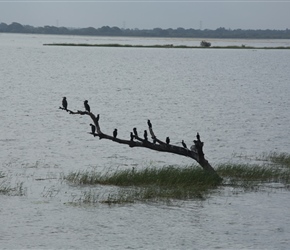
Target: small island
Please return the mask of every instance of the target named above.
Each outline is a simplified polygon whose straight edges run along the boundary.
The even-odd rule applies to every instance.
[[[290,46],[267,47],[258,47],[242,45],[240,46],[235,45],[223,46],[197,46],[177,45],[170,44],[160,45],[140,45],[122,44],[118,44],[114,43],[110,44],[98,44],[78,43],[52,43],[48,44],[42,44],[45,46],[72,46],[93,47],[112,47],[133,48],[170,48],[191,49],[290,49]]]

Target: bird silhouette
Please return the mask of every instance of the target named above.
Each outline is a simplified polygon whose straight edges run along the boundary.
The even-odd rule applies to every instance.
[[[91,129],[91,131],[94,136],[96,136],[95,132],[96,128],[95,125],[91,124],[90,123]]]
[[[148,131],[144,130],[144,137],[145,141],[148,141],[148,137],[147,132]]]
[[[170,142],[170,138],[168,137],[166,137],[166,143],[169,144]]]
[[[137,129],[134,127],[133,130],[135,136],[138,137]]]
[[[67,111],[68,104],[66,98],[67,97],[63,97],[62,104],[63,108]]]
[[[84,102],[84,106],[86,111],[90,112],[90,107],[88,103],[88,100],[85,100]]]
[[[200,136],[198,132],[197,133],[196,137],[199,142],[200,142]]]
[[[100,117],[99,113],[96,118],[97,123],[98,122]]]
[[[149,119],[148,119],[147,123],[149,128],[152,128],[152,125]]]
[[[184,148],[187,148],[187,146],[184,141],[185,140],[182,140],[182,144]]]
[[[117,136],[117,129],[114,129],[113,133],[113,137],[116,138]]]
[[[133,132],[130,132],[130,138],[132,142],[134,139],[134,137]]]

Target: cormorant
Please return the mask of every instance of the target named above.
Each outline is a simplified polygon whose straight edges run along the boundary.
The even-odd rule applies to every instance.
[[[90,107],[88,103],[88,100],[85,100],[84,102],[84,106],[86,111],[90,112]]]
[[[67,97],[63,97],[62,104],[63,108],[67,111],[68,104],[66,98]]]
[[[90,123],[91,129],[91,131],[94,136],[95,136],[95,132],[96,128],[95,125],[91,124]]]
[[[187,148],[187,146],[184,141],[185,140],[182,140],[182,144],[184,148]]]
[[[148,119],[147,123],[149,128],[152,128],[152,125],[149,119]]]
[[[170,142],[170,138],[168,137],[166,137],[166,143],[169,144]]]
[[[116,138],[117,136],[117,130],[116,128],[113,132],[113,137]]]
[[[135,136],[138,137],[138,135],[136,127],[134,127],[133,130]]]
[[[197,135],[196,136],[198,141],[200,142],[200,136],[198,132],[197,131]]]
[[[145,129],[144,131],[144,137],[145,141],[148,141],[147,131]]]
[[[135,140],[134,139],[134,136],[132,131],[130,134],[131,141]]]

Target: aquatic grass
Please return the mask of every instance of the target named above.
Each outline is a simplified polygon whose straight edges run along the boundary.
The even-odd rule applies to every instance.
[[[290,154],[286,153],[279,153],[273,152],[271,153],[262,155],[262,159],[264,159],[273,162],[271,163],[279,164],[285,167],[289,167],[290,169]]]
[[[245,191],[257,191],[269,183],[271,187],[275,183],[283,184],[284,188],[289,188],[290,181],[289,154],[284,154],[272,153],[263,155],[259,158],[263,164],[240,164],[232,163],[220,164],[216,166],[217,175],[211,174],[196,166],[171,166],[155,167],[150,166],[138,170],[134,168],[130,169],[111,171],[104,173],[93,171],[80,171],[71,173],[63,178],[70,183],[76,185],[88,185],[92,186],[99,185],[107,185],[118,188],[106,196],[100,196],[100,192],[90,191],[84,192],[81,200],[85,203],[95,203],[97,202],[109,204],[115,204],[130,203],[138,201],[163,201],[197,199],[205,199],[209,194],[227,186],[233,187],[236,192]]]
[[[166,166],[161,168],[150,167],[139,170],[131,169],[102,174],[98,172],[90,171],[74,172],[65,177],[65,179],[74,184],[92,185],[98,184],[105,185],[128,186],[146,186],[150,185],[165,186],[174,186],[185,187],[200,186],[211,187],[216,186],[220,183],[220,179],[215,175],[206,172],[200,168],[191,166],[182,168],[177,166]]]
[[[160,168],[148,167],[140,170],[130,169],[102,174],[98,172],[90,171],[81,171],[68,174],[65,178],[68,182],[77,185],[110,185],[119,187],[118,192],[116,193],[112,193],[100,202],[108,204],[150,200],[165,200],[167,201],[171,199],[192,199],[194,198],[203,199],[207,194],[211,190],[215,188],[220,184],[221,180],[217,175],[210,174],[195,166],[188,166],[183,168],[176,166],[165,166]],[[95,203],[99,196],[91,193],[84,193],[81,199],[86,203]]]
[[[8,194],[13,190],[10,185],[10,183],[5,183],[7,182],[3,181],[1,182],[0,183],[0,194]]]
[[[266,166],[268,165],[263,166],[256,164],[252,165],[248,164],[222,164],[217,167],[217,171],[220,175],[222,177],[232,181],[239,180],[239,181],[257,183],[268,182],[277,182],[286,184],[290,184],[290,169],[282,169],[276,166],[277,165],[271,166]]]
[[[24,188],[23,182],[17,182],[15,186],[12,186],[10,182],[11,181],[5,180],[0,182],[0,194],[4,195],[13,196],[22,196],[26,195],[26,188]]]
[[[93,188],[82,192],[81,196],[73,201],[74,204],[106,204],[110,205],[115,204],[124,204],[140,202],[163,202],[170,203],[174,200],[179,200],[200,199],[204,200],[208,193],[204,191],[189,188],[163,187],[152,185],[141,187],[132,186],[131,188],[120,187],[112,193],[112,191],[108,194],[101,193]]]

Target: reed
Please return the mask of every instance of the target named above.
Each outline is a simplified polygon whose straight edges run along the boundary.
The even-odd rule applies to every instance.
[[[151,200],[151,201],[158,200],[181,199],[191,199],[195,198],[202,199],[207,195],[209,191],[215,188],[220,184],[221,180],[218,176],[207,173],[203,170],[195,166],[189,166],[182,168],[175,166],[167,166],[160,168],[150,167],[139,170],[131,169],[102,174],[94,171],[84,171],[71,173],[64,178],[71,183],[79,185],[112,185],[120,187],[118,190],[117,194],[111,194],[100,202],[104,203],[113,204],[118,203]],[[86,202],[90,201],[94,204],[97,199],[98,194],[87,193],[83,198]]]
[[[278,154],[272,153],[267,155],[262,155],[262,160],[267,162],[261,165],[255,164],[232,164],[234,163],[221,164],[216,167],[217,174],[224,179],[220,179],[218,176],[206,172],[197,166],[187,166],[183,167],[177,166],[165,166],[160,168],[152,167],[148,167],[139,170],[133,169],[129,169],[112,172],[108,172],[104,174],[94,171],[80,171],[71,173],[65,177],[67,181],[76,185],[109,185],[118,187],[118,191],[109,195],[101,200],[99,194],[88,192],[83,196],[83,201],[93,203],[98,202],[110,204],[134,202],[137,201],[154,201],[163,200],[168,201],[172,199],[180,199],[184,200],[191,199],[203,199],[211,192],[220,187],[226,186],[230,186],[234,188],[242,188],[245,190],[258,190],[264,183],[280,183],[289,188],[290,181],[289,154]]]
[[[216,186],[220,183],[220,179],[215,175],[207,173],[203,170],[195,166],[189,166],[182,168],[178,166],[166,166],[161,168],[157,168],[151,167],[139,170],[131,169],[124,170],[111,173],[102,174],[98,172],[92,171],[82,171],[70,173],[65,179],[75,184],[95,185],[96,184],[106,185],[127,186],[145,186],[149,185],[164,186],[170,186],[188,187],[199,186],[212,187]]]
[[[24,188],[23,183],[24,182],[19,182],[14,186],[12,186],[10,182],[6,180],[0,182],[0,194],[4,195],[13,196],[22,196],[26,195],[26,188]]]
[[[276,164],[282,165],[282,166],[290,168],[290,154],[285,153],[281,153],[271,152],[273,153],[265,154],[263,156],[264,159]]]

